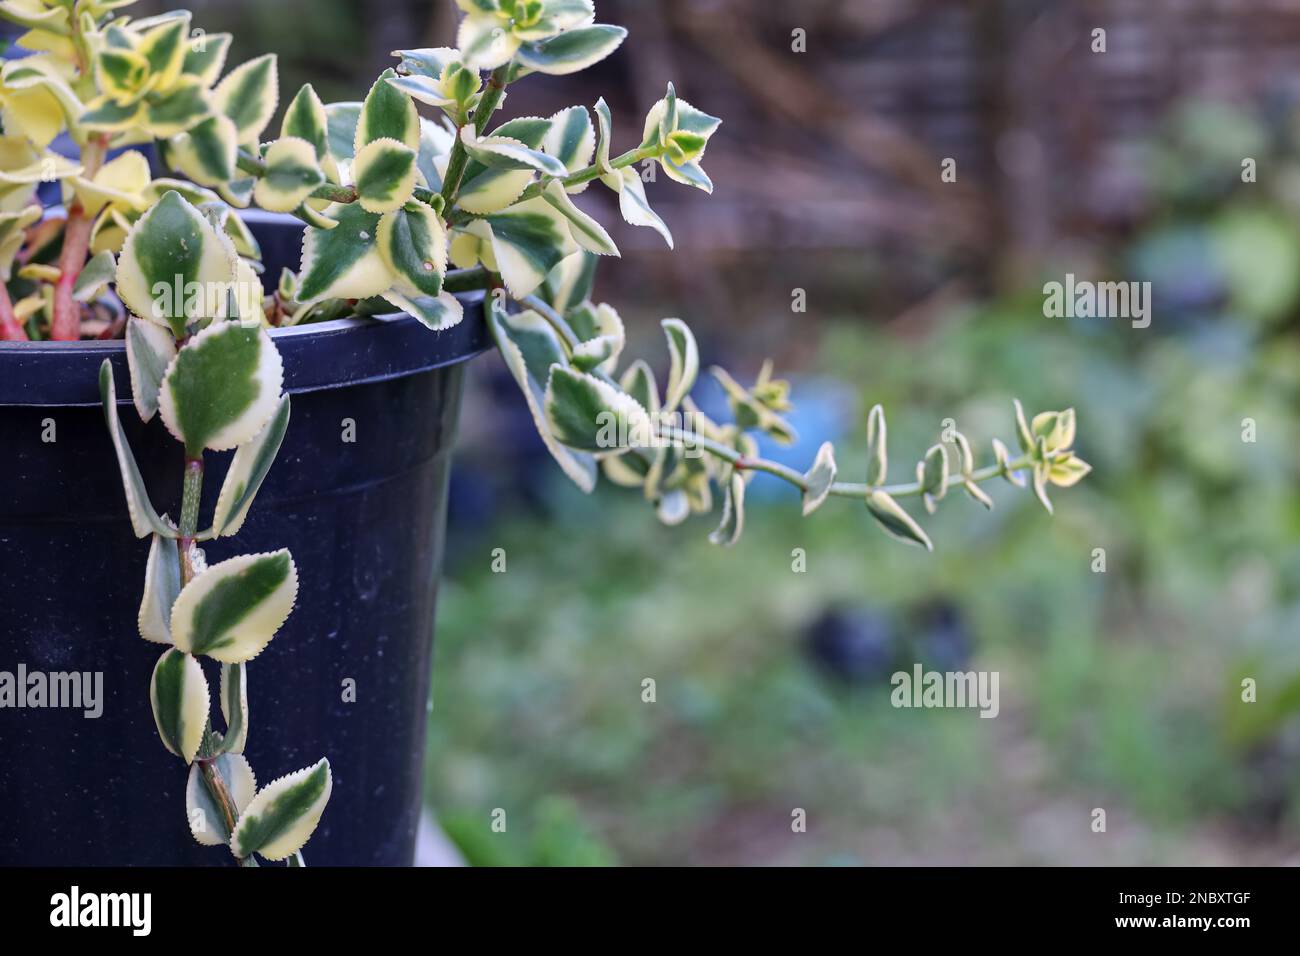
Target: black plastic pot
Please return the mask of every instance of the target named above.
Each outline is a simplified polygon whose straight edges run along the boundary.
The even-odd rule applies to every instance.
[[[334,796],[304,855],[313,864],[403,865],[411,863],[422,791],[435,601],[441,560],[448,474],[462,388],[463,362],[489,346],[480,297],[465,296],[466,318],[457,328],[434,334],[408,316],[342,321],[274,332],[292,399],[292,418],[281,452],[239,535],[207,545],[208,560],[289,547],[300,570],[298,606],[271,644],[249,667],[250,734],[246,753],[261,784],[328,756],[334,772]],[[121,342],[0,345],[0,671],[102,672],[102,716],[88,719],[80,709],[0,708],[0,865],[230,864],[227,850],[197,846],[189,835],[184,808],[185,765],[160,745],[148,700],[149,676],[163,648],[140,639],[135,624],[148,545],[131,531],[97,391],[97,369],[105,356],[113,360],[123,422],[157,509],[179,512],[180,450],[157,419],[144,427],[129,403],[129,376]],[[297,262],[301,226],[285,217],[249,216],[263,249],[268,279]],[[209,454],[202,528],[208,519],[230,456]],[[216,669],[207,669],[215,693]]]

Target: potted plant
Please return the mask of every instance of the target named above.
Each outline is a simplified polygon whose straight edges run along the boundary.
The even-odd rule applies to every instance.
[[[497,118],[507,87],[538,74],[573,74],[616,51],[626,31],[595,22],[591,0],[457,0],[464,14],[455,48],[402,50],[358,102],[323,104],[309,85],[290,97],[277,136],[267,132],[280,97],[273,54],[224,70],[229,37],[194,32],[186,12],[131,21],[122,0],[9,0],[0,13],[29,29],[0,69],[0,270],[0,408],[11,493],[0,514],[0,533],[14,566],[0,581],[13,672],[0,686],[6,753],[0,776],[9,822],[0,838],[0,861],[26,863],[303,862],[303,843],[328,863],[403,863],[412,859],[449,458],[465,360],[495,344],[516,380],[546,446],[572,481],[591,492],[599,477],[640,491],[666,524],[718,510],[717,544],[741,539],[746,483],[761,470],[795,485],[808,515],[830,497],[857,499],[889,535],[930,549],[930,538],[899,500],[918,497],[928,512],[955,486],[989,507],[979,483],[998,477],[1031,486],[1050,511],[1047,486],[1074,484],[1089,470],[1073,453],[1074,412],[1014,413],[1019,455],[993,440],[994,462],[978,469],[969,440],[950,428],[916,466],[915,480],[890,485],[883,409],[870,414],[866,481],[840,482],[830,443],[803,473],[758,456],[755,433],[789,442],[788,387],[766,368],[749,387],[717,368],[734,420],[716,423],[691,401],[701,356],[685,322],[664,319],[669,372],[662,386],[646,360],[624,361],[624,327],[614,307],[591,299],[597,258],[619,254],[609,232],[574,199],[595,183],[615,194],[626,222],[672,236],[648,202],[641,175],[651,164],[673,181],[710,193],[702,159],[720,121],[667,91],[648,111],[640,141],[619,152],[605,101],[543,117]],[[62,212],[32,201],[40,181],[62,184]],[[64,131],[80,149],[72,160],[49,149]],[[166,169],[157,175],[142,148],[151,143]],[[252,208],[296,218],[298,229]]]

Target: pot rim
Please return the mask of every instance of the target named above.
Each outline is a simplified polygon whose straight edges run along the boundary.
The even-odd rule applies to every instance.
[[[372,317],[343,319],[270,330],[284,363],[284,390],[293,394],[385,381],[464,362],[494,346],[482,311],[483,291],[455,294],[464,308],[464,319],[454,327],[434,332],[406,313],[395,312]],[[124,340],[53,342],[0,342],[0,407],[27,407],[46,408],[99,406],[98,369],[106,357],[112,362],[119,405],[132,403]],[[257,233],[259,244],[265,245],[270,231],[279,228],[301,231],[304,225],[292,216],[253,209],[235,210]]]
[[[411,375],[469,360],[493,346],[482,313],[483,292],[457,294],[465,309],[464,319],[456,326],[435,333],[408,314],[396,313],[366,318],[346,318],[302,326],[269,330],[284,362],[284,390],[293,394],[379,382]],[[112,362],[119,404],[131,404],[130,380],[123,340],[68,342],[0,342],[0,407],[99,407],[98,370],[105,357]]]

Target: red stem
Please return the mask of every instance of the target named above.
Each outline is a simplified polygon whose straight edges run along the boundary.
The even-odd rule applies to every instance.
[[[4,283],[0,281],[0,341],[28,341],[28,336],[23,325],[16,317],[8,290]]]
[[[87,258],[92,225],[79,200],[74,199],[68,210],[59,262],[60,275],[55,285],[50,339],[61,341],[77,341],[80,337],[81,311],[80,304],[73,298],[73,288]],[[101,134],[89,140],[82,152],[83,177],[91,179],[102,165],[109,137]]]

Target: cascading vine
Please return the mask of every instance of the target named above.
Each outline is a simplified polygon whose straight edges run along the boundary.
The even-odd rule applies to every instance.
[[[190,765],[185,808],[193,837],[203,845],[228,845],[239,862],[253,865],[256,856],[302,864],[301,848],[320,820],[333,785],[328,760],[275,780],[258,791],[253,771],[243,754],[249,731],[248,662],[263,651],[292,612],[298,589],[298,572],[288,550],[234,557],[209,566],[197,542],[237,534],[273,462],[290,422],[290,398],[282,392],[282,362],[271,339],[259,321],[246,321],[238,311],[239,258],[227,236],[176,192],[169,192],[131,228],[117,262],[116,289],[133,316],[129,320],[127,351],[134,405],[145,423],[157,415],[185,450],[179,525],[160,517],[149,499],[118,418],[116,389],[111,362],[105,359],[100,372],[101,397],[121,470],[129,514],[137,536],[151,538],[138,624],[142,638],[168,646],[154,668],[149,695],[162,744]],[[206,450],[235,452],[217,498],[211,528],[198,531]],[[225,731],[216,730],[210,718],[210,688],[201,657],[220,666],[219,699]],[[191,289],[217,294],[158,295],[179,278]]]
[[[494,124],[508,87],[535,74],[571,75],[611,55],[627,36],[624,28],[596,23],[592,0],[464,0],[456,47],[401,50],[360,102],[323,103],[309,84],[288,101],[277,139],[262,141],[280,100],[276,58],[267,53],[222,74],[231,37],[192,30],[188,11],[134,20],[117,12],[132,0],[5,0],[0,14],[29,29],[17,43],[31,54],[0,64],[0,279],[0,338],[125,337],[134,404],[145,422],[157,413],[186,453],[180,521],[175,525],[152,508],[118,420],[113,370],[106,362],[99,381],[135,533],[151,539],[139,625],[143,638],[169,645],[155,669],[150,693],[162,743],[191,765],[186,807],[198,842],[230,845],[235,857],[295,860],[324,810],[332,784],[327,760],[258,789],[243,752],[248,725],[246,666],[287,620],[297,591],[297,571],[287,551],[237,557],[207,567],[198,543],[237,533],[284,437],[290,415],[280,362],[268,329],[401,310],[436,332],[464,321],[458,293],[483,289],[486,321],[546,446],[566,475],[589,493],[602,473],[613,484],[637,489],[667,525],[721,508],[713,542],[734,546],[743,532],[745,489],[756,472],[772,473],[800,490],[805,515],[833,496],[859,500],[887,534],[930,549],[932,540],[899,500],[917,496],[929,514],[953,487],[992,507],[979,483],[999,477],[1032,490],[1050,512],[1049,486],[1075,485],[1090,469],[1074,452],[1074,410],[1027,415],[1015,402],[1016,457],[994,438],[994,463],[977,468],[970,441],[951,424],[915,466],[915,481],[889,484],[885,412],[877,405],[868,416],[866,482],[839,482],[833,446],[823,443],[806,473],[759,456],[756,433],[790,444],[789,387],[765,365],[751,386],[714,367],[733,421],[715,422],[690,398],[701,368],[697,343],[685,321],[664,319],[669,368],[663,389],[646,361],[622,362],[626,330],[616,308],[593,298],[597,260],[620,255],[613,237],[576,199],[596,182],[613,194],[623,220],[674,241],[645,188],[659,176],[711,194],[713,186],[701,163],[721,121],[678,97],[672,84],[647,113],[639,141],[621,153],[613,148],[613,119],[606,101]],[[271,296],[262,296],[258,245],[235,210],[254,204],[305,222],[300,269],[284,269]],[[208,530],[197,530],[205,451],[236,449]],[[219,664],[224,733],[212,728],[203,656]],[[33,200],[38,181],[62,182],[67,213],[45,213]],[[179,177],[154,178],[138,145],[149,141]],[[52,153],[49,143],[65,129],[82,151],[78,162]]]

